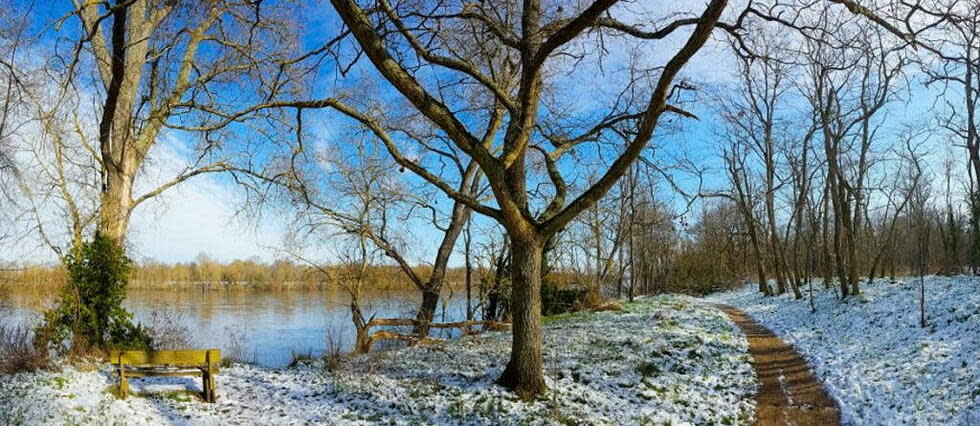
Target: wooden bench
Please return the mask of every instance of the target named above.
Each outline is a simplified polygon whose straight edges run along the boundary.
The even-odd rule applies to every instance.
[[[128,377],[189,376],[202,375],[203,393],[202,397],[205,402],[215,402],[215,378],[221,358],[221,352],[218,348],[206,350],[171,350],[153,351],[131,350],[114,350],[110,352],[110,362],[117,367],[117,374],[119,378],[119,396],[125,399],[128,395]]]

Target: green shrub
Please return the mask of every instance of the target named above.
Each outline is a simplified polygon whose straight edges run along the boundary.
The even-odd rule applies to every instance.
[[[58,306],[46,312],[38,335],[60,349],[70,343],[75,349],[91,347],[100,349],[115,348],[132,349],[149,347],[151,339],[146,328],[132,321],[132,315],[121,306],[124,300],[132,262],[125,254],[122,246],[97,232],[92,240],[77,245],[62,259],[68,273],[68,280],[61,290]]]

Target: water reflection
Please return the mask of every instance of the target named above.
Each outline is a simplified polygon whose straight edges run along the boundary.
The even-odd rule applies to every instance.
[[[254,290],[246,289],[225,290],[171,289],[159,290],[131,289],[125,305],[141,322],[148,322],[154,310],[171,310],[180,312],[196,346],[226,348],[230,345],[229,332],[239,332],[244,338],[245,349],[253,352],[259,365],[279,367],[289,364],[293,352],[320,355],[326,349],[328,339],[339,343],[342,350],[347,351],[353,346],[354,335],[350,320],[349,300],[346,293],[336,288],[322,289]],[[412,317],[420,301],[420,294],[409,290],[365,290],[362,305],[366,315],[381,317]],[[7,287],[4,297],[12,307],[10,315],[17,321],[36,321],[41,310],[53,303],[56,291]],[[437,309],[436,321],[457,321],[465,318],[465,298],[453,297],[447,306]]]

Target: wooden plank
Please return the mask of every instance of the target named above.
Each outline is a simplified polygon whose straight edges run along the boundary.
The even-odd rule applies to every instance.
[[[200,370],[194,371],[142,371],[126,370],[126,377],[169,377],[192,376],[200,376],[204,373]]]
[[[128,366],[126,370],[128,374],[143,372],[165,372],[178,373],[199,374],[208,367],[203,366],[177,367],[168,365],[166,366]]]
[[[113,350],[110,353],[110,361],[112,364],[141,365],[182,365],[197,366],[220,362],[220,349],[208,349],[204,350],[180,350],[148,351],[126,350],[127,351]]]

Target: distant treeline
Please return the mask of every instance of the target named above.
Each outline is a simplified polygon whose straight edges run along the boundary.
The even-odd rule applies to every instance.
[[[336,277],[341,276],[343,265],[316,267],[284,260],[278,260],[270,263],[257,260],[237,260],[226,263],[218,262],[200,255],[195,261],[170,264],[151,260],[134,263],[129,288],[173,288],[182,287],[227,288],[316,288],[337,285]],[[0,285],[21,285],[35,287],[58,287],[66,281],[66,271],[62,265],[31,265],[21,268],[11,268],[0,270]],[[412,288],[412,283],[396,265],[372,265],[367,272],[368,276],[365,282],[372,288]],[[455,288],[462,288],[465,284],[465,270],[461,267],[448,269],[446,281]],[[562,286],[574,285],[575,279],[569,274],[554,272],[553,281]],[[426,265],[419,265],[414,268],[417,274],[424,277],[430,273],[431,268]],[[479,276],[482,271],[476,270],[473,276]]]
[[[237,260],[225,263],[200,258],[196,261],[171,264],[154,261],[139,262],[134,265],[130,282],[130,288],[161,288],[197,286],[214,288],[231,287],[273,288],[282,287],[311,288],[336,285],[334,273],[341,265],[318,268],[303,264],[280,260],[269,263],[255,260]],[[11,268],[0,272],[0,283],[10,285],[23,285],[36,287],[59,286],[67,279],[65,269],[60,265],[30,265],[18,270]],[[406,288],[412,285],[397,266],[378,265],[370,267],[368,283],[374,288]],[[452,269],[448,274],[451,282],[462,281],[463,270]],[[428,273],[428,266],[420,265],[416,270],[423,275]]]

